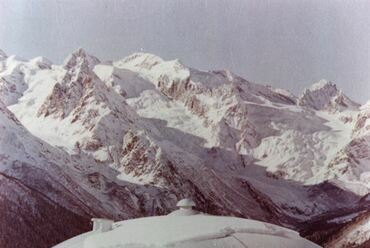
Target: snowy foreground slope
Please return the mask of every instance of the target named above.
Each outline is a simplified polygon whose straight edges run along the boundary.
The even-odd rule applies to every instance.
[[[46,218],[39,227],[49,231],[54,238],[38,242],[39,247],[47,247],[87,229],[86,222],[91,217],[104,217],[116,220],[169,213],[179,198],[192,197],[203,212],[244,217],[271,222],[298,230],[320,244],[331,244],[329,239],[352,220],[337,224],[328,232],[319,229],[322,223],[330,224],[333,219],[367,211],[369,205],[361,199],[370,192],[370,104],[362,106],[351,100],[331,82],[323,80],[315,84],[297,97],[287,91],[249,82],[228,71],[206,72],[187,67],[177,60],[165,61],[152,54],[137,53],[115,62],[103,62],[79,49],[67,57],[63,65],[54,65],[43,57],[27,60],[3,54],[0,58],[1,142],[0,151],[2,180],[0,194],[5,206],[11,202],[21,210],[36,209],[35,216],[17,216],[19,222],[30,223],[42,220],[39,216],[55,217],[54,214],[37,214],[40,208],[44,213],[56,208],[64,209],[66,217],[78,220],[48,227]],[[21,238],[27,231],[25,224],[25,228],[11,232]],[[9,221],[14,217],[9,209]],[[42,239],[41,232],[33,234]],[[10,186],[16,182],[20,183],[18,187]],[[20,203],[18,195],[25,195]]]

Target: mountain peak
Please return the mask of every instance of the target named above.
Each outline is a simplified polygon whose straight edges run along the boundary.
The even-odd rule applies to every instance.
[[[370,100],[368,101],[360,107],[360,110],[370,110]]]
[[[52,64],[52,62],[48,59],[44,57],[40,56],[36,57],[30,60],[30,62],[36,65],[40,68],[51,68]]]
[[[0,60],[6,59],[8,57],[4,51],[0,49]]]
[[[347,109],[357,109],[360,105],[354,102],[345,95],[344,95],[342,91],[337,88],[336,84],[326,79],[322,79],[304,90],[297,103],[302,106],[306,106],[312,108],[316,110],[324,110],[335,111],[339,110],[339,111]]]
[[[133,54],[126,57],[121,60],[114,62],[113,65],[118,68],[132,70],[130,71],[136,72],[156,85],[161,84],[166,87],[171,87],[173,82],[183,82],[187,80],[190,76],[190,72],[188,68],[181,63],[178,59],[170,60],[164,60],[160,57],[153,54],[147,53],[138,52]]]
[[[93,55],[89,55],[89,54],[86,50],[81,47],[78,48],[71,53],[74,55],[84,57],[91,56]]]
[[[187,67],[183,65],[179,59],[165,60],[162,58],[156,55],[149,53],[138,52],[130,55],[114,63],[118,67],[127,67],[134,68],[132,67],[140,68],[148,70],[150,70],[154,67],[162,67],[173,68],[184,69]]]
[[[81,67],[85,67],[90,70],[92,70],[95,65],[100,63],[100,60],[94,56],[88,54],[83,48],[79,48],[72,53],[73,54],[68,55],[63,64],[66,69],[69,69],[76,66],[76,65],[80,65]]]
[[[154,62],[163,62],[164,60],[160,57],[154,54],[141,52],[136,52],[122,59],[122,61],[126,62],[127,63],[131,61],[135,61],[137,62],[145,60],[148,60]]]
[[[336,86],[337,85],[330,81],[325,79],[322,79],[317,82],[313,84],[307,89],[305,90],[315,91],[325,89],[333,89],[338,90]]]

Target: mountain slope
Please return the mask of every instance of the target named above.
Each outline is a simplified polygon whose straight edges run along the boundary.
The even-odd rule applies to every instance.
[[[53,180],[68,188],[72,197],[82,197],[89,207],[77,203],[73,206],[65,206],[65,199],[59,199],[58,204],[75,213],[84,216],[98,215],[116,219],[167,213],[172,210],[178,198],[192,197],[203,212],[248,217],[284,225],[304,231],[313,227],[305,223],[330,213],[337,217],[346,212],[359,212],[365,207],[360,204],[360,197],[369,193],[370,186],[367,179],[370,169],[367,165],[369,145],[367,138],[367,110],[348,98],[330,82],[322,81],[305,91],[300,98],[287,91],[250,82],[228,71],[216,71],[206,72],[187,67],[177,60],[166,61],[152,54],[137,53],[112,63],[103,63],[82,49],[78,49],[67,58],[63,65],[36,66],[34,60],[26,61],[2,55],[0,79],[7,79],[0,90],[0,97],[25,127],[32,133],[24,136],[37,136],[42,145],[30,145],[24,140],[20,140],[14,160],[24,156],[27,163],[47,146],[40,170],[50,170],[44,164],[57,163]],[[4,144],[4,157],[11,155],[12,147]],[[26,156],[28,147],[33,147],[34,154]],[[40,175],[30,175],[30,183]],[[22,183],[28,180],[20,178]]]
[[[52,243],[58,242],[75,234],[88,229],[88,217],[90,210],[83,206],[78,198],[72,196],[71,193],[58,183],[60,177],[64,173],[60,173],[57,178],[50,173],[55,172],[54,166],[47,161],[43,155],[35,155],[39,152],[48,151],[41,141],[35,138],[25,131],[14,115],[7,110],[4,105],[0,102],[0,149],[1,156],[0,177],[0,196],[1,216],[0,227],[1,231],[0,246],[5,247],[19,247],[28,246],[32,243],[36,247],[47,247]],[[76,214],[71,209],[80,205]],[[40,168],[40,163],[45,163],[45,168]],[[65,230],[65,226],[71,227]],[[42,162],[44,158],[46,161]]]
[[[171,203],[170,199],[163,197],[164,207],[159,200],[155,205],[152,201],[161,191],[152,187],[140,187],[129,184],[119,184],[111,170],[103,167],[88,156],[81,154],[72,156],[64,151],[53,147],[33,136],[26,130],[12,113],[0,101],[0,190],[1,222],[0,226],[1,232],[0,247],[20,247],[32,245],[32,247],[48,247],[89,229],[89,221],[91,217],[97,216],[119,220],[123,218],[144,216],[149,214],[153,207],[168,209]]]

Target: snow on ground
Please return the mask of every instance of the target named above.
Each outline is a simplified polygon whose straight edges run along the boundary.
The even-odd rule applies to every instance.
[[[235,105],[238,103],[238,99],[234,96],[228,97],[219,96],[221,97],[215,97],[208,94],[198,94],[197,98],[203,105],[208,107],[208,111],[205,114],[209,120],[210,120],[214,123],[219,123],[222,119],[227,111],[230,107]]]
[[[150,184],[153,180],[153,175],[135,176],[128,174],[124,173],[126,172],[121,171],[119,175],[118,174],[117,179],[127,182],[139,185],[145,185]]]
[[[301,107],[294,105],[288,105],[276,103],[273,103],[261,97],[258,97],[259,99],[263,101],[263,103],[257,103],[249,101],[244,101],[246,104],[251,105],[261,106],[278,109],[283,110],[285,110],[299,113],[303,111]]]
[[[370,100],[360,107],[359,118],[359,122],[362,122],[363,120],[363,123],[361,123],[361,128],[357,127],[356,130],[354,130],[355,135],[358,137],[362,137],[368,135],[369,135],[370,131]]]
[[[137,97],[145,90],[156,88],[151,82],[146,80],[141,77],[136,73],[126,69],[122,69],[109,65],[100,64],[94,67],[94,71],[101,80],[106,83],[109,87],[113,88],[116,92],[126,98],[130,98]]]
[[[357,113],[354,111],[347,111],[333,114],[323,111],[316,111],[316,115],[325,120],[324,125],[330,127],[330,130],[326,130],[315,132],[311,134],[306,134],[297,130],[288,129],[276,123],[272,123],[274,129],[280,131],[281,134],[277,136],[270,136],[263,139],[260,145],[253,150],[255,157],[259,159],[258,164],[267,168],[268,171],[281,173],[285,178],[292,179],[303,182],[306,184],[316,184],[321,182],[328,178],[328,165],[336,156],[338,152],[342,150],[351,140],[352,131],[355,123],[354,121],[344,122],[342,119],[346,117],[353,120]]]
[[[330,162],[335,156],[337,151],[343,148],[348,144],[351,139],[352,131],[354,127],[355,121],[353,121],[356,118],[357,112],[353,111],[346,111],[339,113],[333,114],[323,111],[316,111],[316,115],[326,120],[325,125],[332,129],[328,132],[332,133],[328,139],[329,140],[323,139],[323,141],[331,144],[337,144],[333,148],[337,149],[329,149],[325,152],[327,152],[327,158],[326,163]],[[344,122],[342,118],[348,118],[352,121]]]
[[[144,78],[150,81],[156,85],[159,80],[164,80],[165,85],[169,86],[173,81],[184,80],[190,76],[190,71],[177,60],[165,61],[159,57],[155,55],[146,53],[135,53],[121,60],[114,62],[113,65],[118,68],[127,69],[140,74]]]
[[[198,137],[202,138],[206,141],[204,145],[206,147],[212,147],[214,142],[209,129],[204,124],[204,120],[190,112],[188,108],[181,103],[172,101],[168,101],[161,93],[155,90],[146,90],[141,93],[139,97],[127,99],[127,103],[136,110],[138,114],[142,117],[147,118],[159,119],[165,121],[167,127],[173,128],[181,131],[188,134],[194,135]]]
[[[38,57],[33,59],[29,61],[24,60],[15,56],[11,56],[0,62],[0,96],[2,101],[7,105],[13,104],[17,103],[18,98],[22,96],[24,91],[28,88],[28,84],[35,78],[39,78],[45,72],[44,69],[50,68],[51,64],[48,60],[42,57]]]

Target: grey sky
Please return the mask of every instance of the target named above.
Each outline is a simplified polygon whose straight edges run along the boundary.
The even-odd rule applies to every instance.
[[[322,78],[334,81],[347,95],[360,102],[370,101],[370,1],[358,1],[348,0],[338,1],[304,0],[245,1],[239,0],[122,0],[118,1],[108,0],[0,0],[0,47],[8,54],[16,54],[22,57],[29,58],[42,55],[59,64],[71,51],[80,46],[103,60],[118,59],[141,49],[158,55],[166,59],[178,58],[189,66],[202,69],[229,69],[251,81],[270,84],[274,86],[289,89],[297,94],[305,87]]]

